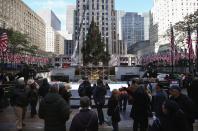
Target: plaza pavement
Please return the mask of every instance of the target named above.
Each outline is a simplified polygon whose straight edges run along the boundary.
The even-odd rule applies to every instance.
[[[15,124],[15,117],[13,109],[10,105],[8,108],[4,109],[4,111],[0,113],[0,131],[16,131]],[[44,121],[37,116],[34,118],[30,118],[30,108],[28,108],[28,110],[26,114],[25,122],[26,126],[25,125],[24,131],[43,131],[44,123]],[[130,106],[128,106],[127,109],[126,113],[121,113],[121,117],[122,121],[119,123],[120,129],[120,131],[131,131],[132,129],[132,121],[129,117]],[[78,111],[78,109],[71,109],[72,113],[70,114],[70,118],[66,123],[67,131],[70,126],[71,122],[71,121],[74,116]],[[99,126],[99,131],[111,131],[112,129],[112,127],[107,125],[107,124],[102,125],[104,126]],[[107,118],[106,112],[106,108],[103,110],[106,118]],[[95,110],[96,112],[96,109],[92,109]]]
[[[0,112],[0,131],[16,131],[15,124],[15,117],[13,109],[10,105],[8,108],[4,109],[4,111],[2,112]],[[30,118],[30,108],[28,108],[28,110],[26,114],[26,118],[25,121],[26,125],[24,129],[24,131],[43,131],[44,123],[44,121],[37,116],[34,119]],[[125,113],[121,112],[121,122],[119,122],[119,125],[120,131],[132,131],[132,120],[129,116],[131,107],[129,104]],[[67,131],[69,130],[68,128],[70,127],[71,121],[76,113],[78,112],[79,102],[79,97],[77,93],[77,91],[72,91],[73,98],[74,99],[70,101],[70,103],[72,107],[71,111],[70,118],[66,123]],[[112,127],[106,124],[102,126],[99,126],[99,131],[112,131]],[[104,113],[106,119],[107,117],[107,113],[106,115],[107,109],[105,108],[103,109]],[[186,94],[186,90],[183,90],[183,93]],[[109,93],[107,97],[109,97],[110,94]],[[95,107],[93,110],[96,111]],[[107,103],[107,98],[106,100],[106,105]],[[93,104],[93,101],[92,102]]]

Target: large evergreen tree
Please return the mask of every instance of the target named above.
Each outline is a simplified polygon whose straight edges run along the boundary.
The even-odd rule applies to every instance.
[[[97,65],[100,63],[98,62],[103,62],[103,65],[108,63],[110,59],[110,56],[107,49],[105,52],[105,45],[102,39],[101,40],[101,35],[98,27],[94,21],[92,21],[88,30],[88,35],[87,33],[86,39],[83,43],[82,49],[81,50],[83,57],[83,65],[85,66],[89,64]]]

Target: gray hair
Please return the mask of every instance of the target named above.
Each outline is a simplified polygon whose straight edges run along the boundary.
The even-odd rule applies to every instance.
[[[89,97],[85,96],[83,97],[81,97],[80,100],[80,107],[84,108],[88,108],[90,105],[90,101]]]

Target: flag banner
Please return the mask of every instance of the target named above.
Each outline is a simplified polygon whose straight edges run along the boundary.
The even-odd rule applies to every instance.
[[[8,44],[8,38],[7,33],[4,33],[0,35],[0,49],[3,53],[4,52],[7,50]]]
[[[192,43],[191,35],[190,31],[190,27],[188,27],[188,34],[187,43],[189,51],[188,54],[189,52],[189,57],[188,55],[189,59],[194,59],[194,53]]]
[[[4,52],[4,61],[8,63],[14,62],[12,63],[20,64],[22,62],[27,62],[28,64],[39,63],[47,64],[49,61],[50,60],[46,57],[36,57],[28,55],[18,54],[14,54],[14,55],[11,53]],[[0,53],[0,57],[2,57],[2,53]]]

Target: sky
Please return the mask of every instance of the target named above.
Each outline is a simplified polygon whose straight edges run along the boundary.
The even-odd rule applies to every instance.
[[[63,31],[67,30],[66,29],[66,6],[71,4],[75,4],[76,2],[76,0],[21,0],[25,3],[32,9],[36,12],[40,10],[48,8],[53,10],[53,11],[57,16],[60,20],[62,25],[61,24],[62,30]],[[127,12],[139,12],[137,13],[147,12],[151,9],[153,4],[152,1],[154,0],[115,0],[116,7],[116,10],[123,10]]]

